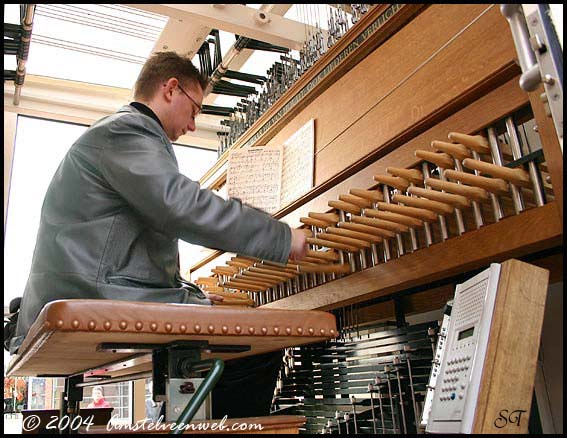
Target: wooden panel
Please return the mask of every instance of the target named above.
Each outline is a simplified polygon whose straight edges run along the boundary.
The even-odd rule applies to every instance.
[[[491,325],[489,341],[482,375],[473,429],[473,434],[498,433],[528,434],[528,421],[532,399],[535,375],[548,286],[548,271],[516,260],[509,260],[502,264],[502,267]],[[523,414],[523,422],[519,415]]]
[[[528,104],[528,96],[518,86],[518,78],[516,77],[489,93],[417,136],[398,148],[363,168],[353,175],[348,176],[349,168],[343,171],[327,184],[307,195],[274,216],[280,218],[293,227],[301,227],[300,217],[307,216],[309,212],[326,212],[329,208],[327,204],[329,200],[338,199],[338,195],[348,193],[351,188],[368,188],[374,185],[373,175],[387,172],[386,168],[391,166],[402,167],[414,166],[419,160],[414,157],[415,149],[428,149],[432,140],[446,138],[448,133],[452,131],[474,133],[493,122],[523,106]],[[223,252],[217,251],[191,268],[192,277],[205,276],[211,275],[209,268],[202,269],[206,264],[219,257]],[[313,200],[305,202],[306,198],[315,196]],[[223,260],[219,259],[216,264],[220,264]]]
[[[269,144],[279,144],[291,135],[311,118],[316,118],[316,132],[315,143],[317,152],[326,146],[342,131],[365,113],[380,99],[394,88],[399,81],[406,77],[449,39],[450,35],[455,34],[481,12],[488,5],[432,5],[404,27],[334,84],[322,95],[318,97],[310,104],[272,139]]]
[[[558,219],[555,202],[542,207],[531,209],[519,215],[506,218],[501,221],[432,246],[362,271],[263,306],[263,308],[286,309],[314,309],[327,310],[381,296],[424,284],[485,266],[490,263],[504,260],[511,257],[517,257],[560,245],[562,237],[562,225]]]
[[[454,101],[467,94],[498,73],[507,65],[513,65],[513,45],[510,38],[503,38],[508,25],[501,15],[497,7],[494,7],[447,46],[403,83],[346,130],[329,143],[318,144],[316,157],[315,183],[319,184],[328,179],[366,155],[378,149],[393,146],[388,143],[405,135],[405,131],[426,119],[432,114],[441,112]],[[437,30],[445,27],[445,22],[437,19],[432,27]],[[428,8],[418,19],[427,14]],[[407,41],[407,46],[411,45],[413,41]],[[404,53],[404,58],[412,55]],[[381,77],[381,72],[377,72],[377,77]],[[420,36],[427,40],[427,35]]]
[[[291,226],[299,226],[299,217],[306,216],[309,211],[317,211],[322,212],[328,210],[327,202],[332,199],[338,199],[339,194],[348,193],[349,189],[354,187],[367,188],[374,186],[373,174],[386,174],[386,167],[410,167],[420,162],[413,153],[418,149],[425,149],[432,150],[429,145],[433,140],[447,139],[448,133],[453,131],[470,133],[474,133],[497,120],[523,106],[528,104],[528,96],[517,85],[518,78],[516,77],[461,110],[456,112],[429,129],[418,135],[396,149],[363,168],[358,172],[345,179],[344,175],[350,170],[346,169],[337,176],[335,180],[343,180],[314,199],[282,217]]]

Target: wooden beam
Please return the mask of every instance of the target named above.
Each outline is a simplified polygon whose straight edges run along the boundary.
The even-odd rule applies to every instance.
[[[208,36],[211,30],[210,26],[198,25],[189,25],[185,22],[175,18],[170,18],[152,49],[152,53],[163,51],[174,51],[180,55],[192,58],[197,52],[200,47]]]
[[[261,307],[270,308],[302,310],[309,309],[328,310],[382,296],[483,267],[492,262],[498,262],[513,257],[520,257],[527,254],[560,245],[562,237],[562,225],[558,219],[557,205],[553,202],[542,207],[534,208],[518,215],[506,218],[498,222],[464,234],[446,241],[365,270],[348,275],[342,278],[266,305]]]
[[[187,26],[191,26],[197,23],[201,25],[219,29],[291,49],[299,50],[305,41],[306,26],[302,23],[284,18],[270,12],[260,11],[245,6],[234,4],[131,4],[127,6],[167,16],[180,21]]]
[[[501,271],[488,340],[472,430],[472,434],[527,434],[540,342],[547,294],[549,273],[545,270],[517,260],[508,260],[502,264]],[[512,407],[510,413],[517,410],[524,413],[524,422],[518,417],[516,422],[509,421],[504,423],[500,418],[503,409]]]

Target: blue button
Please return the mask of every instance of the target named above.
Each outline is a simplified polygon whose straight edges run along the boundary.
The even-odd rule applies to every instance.
[[[455,392],[454,394],[453,392],[451,395],[451,400],[454,400],[456,396]]]

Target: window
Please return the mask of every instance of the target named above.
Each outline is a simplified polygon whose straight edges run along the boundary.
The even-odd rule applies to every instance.
[[[29,57],[26,66],[27,73],[131,89],[143,65],[149,55],[169,18],[120,5],[106,4],[37,4],[34,16],[34,22]]]
[[[7,217],[4,250],[4,266],[5,270],[4,283],[4,306],[8,305],[12,298],[22,296],[30,270],[44,196],[52,177],[64,156],[73,143],[88,127],[83,126],[35,118],[20,116],[18,120]],[[178,145],[173,145],[181,173],[196,181],[216,162],[216,151]],[[201,257],[201,247],[180,241],[181,274],[185,273],[193,263]]]
[[[22,295],[29,275],[40,217],[42,203],[49,184],[59,164],[72,144],[88,127],[28,117],[18,116],[6,225],[4,249],[4,306],[8,305],[11,299]]]

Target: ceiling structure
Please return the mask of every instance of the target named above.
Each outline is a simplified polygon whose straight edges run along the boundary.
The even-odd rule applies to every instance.
[[[126,53],[117,49],[121,39],[125,41],[137,31],[127,19],[121,19],[116,15],[126,10],[137,15],[147,22],[140,24],[138,33],[153,26],[152,34],[156,38],[148,55],[156,51],[171,50],[193,58],[194,64],[199,67],[197,52],[215,28],[221,31],[222,65],[234,71],[240,71],[257,51],[245,48],[239,51],[234,50],[235,35],[294,50],[300,49],[312,27],[300,21],[315,23],[315,5],[297,5],[292,19],[283,17],[295,6],[291,4],[257,4],[253,5],[221,4],[130,4],[126,5],[95,5],[115,10],[97,12],[92,10],[80,12],[78,7],[87,5],[36,5],[35,18],[27,72],[18,103],[14,104],[14,82],[4,80],[5,111],[49,117],[74,122],[90,124],[102,116],[112,113],[132,99],[132,89],[127,87],[107,85],[84,79],[64,79],[54,74],[34,74],[33,65],[35,53],[33,44],[53,45],[70,50],[78,51],[81,46],[68,38],[64,47],[62,37],[44,36],[47,30],[41,30],[40,20],[60,18],[77,25],[81,21],[93,27],[113,26],[113,31],[123,33],[112,46],[113,50],[96,47],[98,56],[114,57],[135,64],[134,68],[141,68],[144,59],[138,54]],[[179,143],[213,149],[217,149],[219,143],[217,132],[227,130],[221,123],[222,116],[203,114],[197,120],[197,130],[180,138]],[[204,105],[235,105],[236,98],[224,96],[212,92],[205,97]],[[80,42],[92,51],[95,43]],[[319,20],[321,28],[325,29],[324,16]],[[110,69],[101,67],[99,74]],[[52,23],[48,29],[55,31],[54,27]],[[254,73],[265,74],[265,70]],[[44,65],[50,61],[42,61]]]

